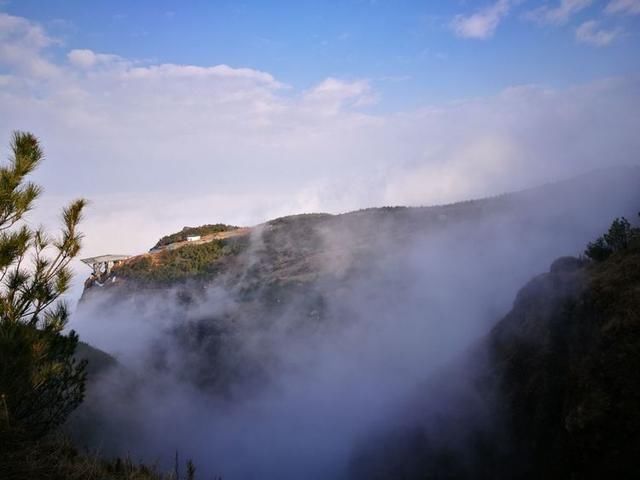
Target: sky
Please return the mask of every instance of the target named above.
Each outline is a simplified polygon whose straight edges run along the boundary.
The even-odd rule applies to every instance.
[[[336,1],[229,2],[4,0],[0,2],[0,139],[7,148],[12,130],[29,130],[39,136],[48,157],[35,176],[46,192],[32,221],[49,223],[68,199],[83,196],[91,202],[85,220],[85,254],[140,253],[153,245],[158,237],[188,225],[221,222],[250,226],[280,215],[314,211],[341,212],[370,206],[439,204],[516,190],[613,165],[638,163],[640,116],[640,0]]]

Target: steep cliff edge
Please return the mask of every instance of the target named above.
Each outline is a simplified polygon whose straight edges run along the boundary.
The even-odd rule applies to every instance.
[[[381,479],[456,478],[632,478],[639,473],[637,459],[640,451],[640,246],[636,245],[599,263],[564,257],[552,264],[550,271],[531,280],[518,294],[512,309],[494,328],[484,341],[472,349],[468,356],[428,383],[404,413],[408,425],[367,438],[353,462],[353,478]]]
[[[637,246],[629,251],[617,254],[603,262],[574,269],[560,268],[530,283],[521,293],[511,313],[497,325],[491,335],[490,346],[501,389],[510,410],[509,418],[515,450],[529,460],[527,472],[533,476],[551,476],[567,478],[602,478],[608,476],[627,478],[638,474],[637,460],[640,450],[640,251]]]

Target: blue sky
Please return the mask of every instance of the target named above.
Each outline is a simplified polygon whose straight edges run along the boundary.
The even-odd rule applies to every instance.
[[[0,0],[0,141],[19,128],[39,135],[48,157],[35,176],[47,194],[34,221],[52,219],[67,199],[82,196],[92,201],[85,225],[87,256],[107,252],[135,253],[149,248],[158,237],[188,225],[222,222],[247,226],[286,214],[323,211],[338,212],[381,205],[424,205],[458,201],[525,188],[612,165],[637,164],[640,147],[640,0],[559,0],[267,2],[73,1]]]
[[[612,13],[608,1],[564,0],[577,6],[558,21],[534,19],[532,13],[544,7],[551,11],[562,7],[560,2],[511,1],[495,29],[484,38],[463,38],[451,26],[456,16],[468,16],[486,11],[499,2],[483,1],[309,1],[253,2],[191,1],[115,1],[105,2],[20,0],[6,3],[5,12],[38,21],[63,41],[66,49],[81,48],[148,62],[205,65],[227,64],[236,67],[249,67],[271,73],[279,80],[298,89],[309,88],[323,77],[368,78],[382,96],[375,108],[393,110],[424,102],[435,102],[488,94],[515,84],[539,84],[558,87],[602,77],[628,74],[640,70],[640,16],[633,14],[638,2],[630,1]],[[588,21],[596,21],[598,30],[615,33],[612,40],[601,46],[578,40],[575,30]],[[63,56],[65,48],[53,55]]]

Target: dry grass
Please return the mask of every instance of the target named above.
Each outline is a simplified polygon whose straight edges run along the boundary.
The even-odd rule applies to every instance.
[[[59,435],[53,436],[37,441],[20,440],[13,434],[10,439],[5,436],[0,438],[0,479],[5,480],[122,480],[176,480],[176,475],[172,473],[161,473],[156,468],[133,462],[130,458],[105,460],[96,454],[80,454],[72,445],[67,438]]]

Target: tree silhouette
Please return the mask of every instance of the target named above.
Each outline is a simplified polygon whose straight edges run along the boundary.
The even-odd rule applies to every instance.
[[[632,228],[628,220],[624,217],[614,219],[607,233],[587,245],[585,255],[595,261],[601,261],[605,260],[613,253],[625,250],[629,247],[633,239],[638,237],[638,229]]]

